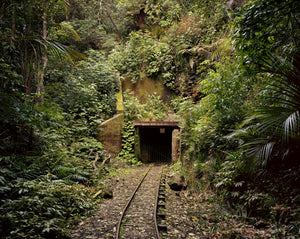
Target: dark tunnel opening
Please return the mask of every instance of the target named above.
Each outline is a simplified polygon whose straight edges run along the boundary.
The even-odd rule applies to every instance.
[[[172,150],[173,130],[178,128],[177,122],[163,122],[135,122],[135,125],[138,138],[138,155],[139,159],[143,162],[171,162],[172,158]]]

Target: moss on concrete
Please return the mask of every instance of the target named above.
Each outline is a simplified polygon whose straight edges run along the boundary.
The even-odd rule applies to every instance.
[[[121,136],[124,120],[124,115],[121,113],[108,120],[104,122],[100,125],[100,132],[98,135],[98,140],[103,143],[104,148],[107,152],[115,155],[119,153],[121,149],[122,138]]]
[[[170,93],[167,89],[163,84],[163,83],[157,80],[152,79],[145,76],[144,75],[143,79],[138,80],[135,84],[132,83],[130,78],[126,78],[122,83],[122,87],[123,91],[129,90],[134,92],[135,96],[143,103],[144,103],[147,97],[147,95],[151,95],[155,93],[161,96],[161,97],[164,101],[168,101],[170,94]]]
[[[123,98],[122,89],[121,85],[122,85],[120,80],[118,78],[118,82],[120,86],[120,89],[118,93],[117,91],[116,97],[117,101],[116,105],[117,103],[116,108],[117,112],[121,112],[124,111]]]

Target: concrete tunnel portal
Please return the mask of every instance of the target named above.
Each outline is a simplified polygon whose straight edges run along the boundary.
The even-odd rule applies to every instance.
[[[177,153],[179,149],[179,144],[176,136],[179,130],[178,122],[156,121],[138,121],[133,123],[136,129],[137,143],[137,152],[139,160],[143,162],[170,162],[174,159],[177,160]]]

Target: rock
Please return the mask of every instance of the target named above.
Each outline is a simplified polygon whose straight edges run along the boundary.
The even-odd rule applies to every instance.
[[[109,199],[113,198],[113,191],[111,189],[107,188],[106,188],[104,189],[103,189],[97,192],[93,197],[94,198],[100,198]]]
[[[259,221],[255,223],[254,226],[255,228],[259,229],[266,228],[268,225],[269,224],[263,221]]]
[[[184,176],[180,175],[177,175],[177,176],[170,178],[168,184],[171,189],[175,191],[181,191],[186,189],[187,187],[187,183],[186,185]]]
[[[211,215],[212,216],[205,214],[204,213],[201,217],[203,218],[201,219],[208,220],[210,222],[217,222],[216,218],[215,217]]]
[[[254,225],[257,221],[258,220],[254,217],[247,217],[246,220],[246,222],[252,225]]]
[[[107,188],[103,190],[102,197],[105,199],[109,199],[113,198],[113,191],[110,189]]]

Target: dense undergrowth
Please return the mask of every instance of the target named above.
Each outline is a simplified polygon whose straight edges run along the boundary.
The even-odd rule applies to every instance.
[[[31,0],[24,2],[5,1],[1,3],[0,20],[1,44],[0,71],[0,201],[0,233],[3,238],[63,238],[67,227],[92,209],[95,203],[91,196],[105,171],[95,174],[92,163],[100,154],[99,163],[104,159],[103,146],[96,139],[99,123],[115,114],[115,94],[118,90],[117,75],[123,80],[130,80],[134,85],[141,81],[149,79],[162,82],[169,92],[168,99],[163,101],[160,95],[154,94],[140,102],[132,92],[124,92],[125,120],[123,135],[123,143],[120,159],[133,164],[140,164],[135,157],[134,129],[131,123],[136,120],[165,120],[175,113],[181,123],[181,163],[189,170],[194,189],[203,190],[203,185],[207,185],[218,193],[220,199],[229,209],[243,212],[246,217],[255,217],[277,225],[289,225],[287,235],[297,236],[299,229],[300,178],[299,157],[300,150],[299,127],[299,97],[300,93],[299,64],[299,2],[294,0],[280,1],[271,0],[255,1],[178,1],[174,0],[162,1],[87,1],[83,0],[65,1],[43,1]]]
[[[85,49],[84,55],[72,50],[80,47],[75,40],[80,40],[78,35],[69,23],[61,22],[66,13],[63,2],[49,1],[29,1],[22,3],[12,3],[8,1],[1,3],[1,34],[7,38],[1,36],[0,111],[0,201],[0,238],[66,238],[66,230],[84,216],[88,216],[95,206],[96,201],[92,196],[99,188],[99,180],[106,172],[102,170],[94,170],[93,163],[97,158],[100,163],[104,157],[102,144],[95,139],[99,130],[97,126],[104,120],[112,116],[115,112],[115,94],[118,90],[115,74],[106,60],[105,54],[89,48]],[[47,33],[47,40],[39,34],[45,29]],[[42,14],[48,15],[44,20],[44,26],[39,24],[43,22]],[[12,22],[14,28],[10,28]],[[43,72],[44,67],[48,70]]]

